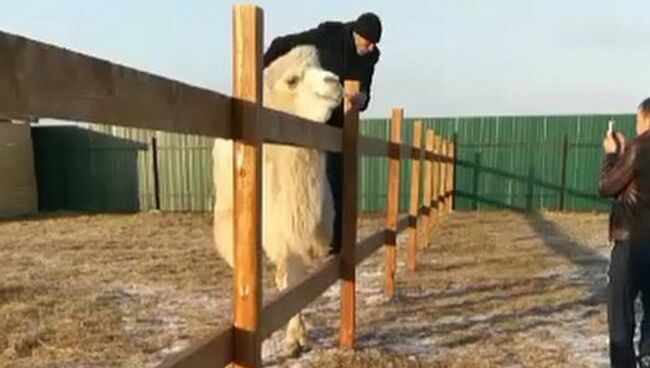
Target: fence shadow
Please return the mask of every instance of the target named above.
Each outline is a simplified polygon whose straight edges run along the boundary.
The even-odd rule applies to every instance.
[[[580,272],[584,275],[583,280],[587,280],[582,285],[587,288],[592,296],[600,303],[605,303],[606,281],[606,273],[609,262],[608,258],[591,248],[577,242],[563,230],[551,221],[545,218],[540,213],[531,213],[523,216],[527,223],[539,238],[543,240],[545,245],[555,253],[565,258],[580,268]]]

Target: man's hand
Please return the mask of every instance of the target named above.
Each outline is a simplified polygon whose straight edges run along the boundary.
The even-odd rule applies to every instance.
[[[613,132],[608,131],[605,136],[603,143],[603,148],[606,153],[620,153],[624,151],[625,145],[625,137],[622,133],[617,131]]]
[[[368,98],[367,94],[363,92],[359,92],[359,93],[352,95],[346,94],[346,98],[350,99],[351,104],[353,109],[360,111],[362,107],[366,104]]]

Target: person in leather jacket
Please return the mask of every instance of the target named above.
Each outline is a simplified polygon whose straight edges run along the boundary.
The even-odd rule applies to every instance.
[[[605,154],[598,189],[601,196],[614,198],[610,213],[609,238],[614,244],[612,249],[609,269],[608,300],[608,317],[610,361],[612,367],[636,367],[637,359],[641,367],[650,367],[650,277],[650,97],[639,105],[637,112],[636,137],[628,143],[622,133],[615,131],[607,131],[603,143]],[[644,311],[641,326],[641,338],[638,360],[635,354],[633,342],[635,328],[634,301],[640,293]]]

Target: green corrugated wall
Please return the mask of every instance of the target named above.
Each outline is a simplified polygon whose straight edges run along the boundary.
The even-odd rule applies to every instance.
[[[615,119],[618,128],[630,137],[634,134],[634,115],[577,115],[572,116],[514,116],[446,118],[422,118],[425,129],[433,128],[438,134],[457,141],[456,197],[455,204],[457,210],[477,210],[504,208],[523,210],[560,209],[561,197],[564,193],[564,209],[571,211],[605,211],[608,202],[597,196],[596,187],[602,154],[601,141],[608,120]],[[213,200],[211,161],[211,138],[98,125],[92,125],[90,129],[71,127],[33,127],[40,208],[46,210],[78,210],[100,212],[147,210],[155,208],[153,165],[151,143],[156,136],[158,151],[158,174],[160,185],[160,208],[164,211],[210,211]],[[360,165],[359,209],[364,212],[383,211],[386,204],[387,182],[387,158],[362,158]],[[383,139],[388,137],[389,119],[366,119],[361,122],[361,134]],[[401,166],[400,211],[408,210],[408,189],[410,185],[410,161],[405,159]],[[562,143],[565,135],[567,142],[564,192],[561,185]],[[413,118],[404,120],[402,136],[404,142],[411,142]]]
[[[441,118],[422,118],[426,129],[432,128],[440,135],[457,141],[456,195],[455,204],[457,210],[481,210],[499,208],[522,210],[560,210],[562,192],[564,196],[563,210],[571,211],[606,211],[609,201],[598,197],[596,190],[602,157],[602,137],[610,119],[615,120],[618,128],[628,137],[634,136],[635,115],[576,115],[571,116],[520,116]],[[386,182],[385,161],[363,158],[361,165],[362,170],[361,209],[365,211],[380,211],[384,210],[386,193],[385,184],[378,186],[377,181]],[[389,120],[385,119],[363,120],[362,134],[386,139]],[[401,166],[401,184],[400,209],[405,212],[408,207],[408,196],[407,191],[410,186],[410,162],[404,162]],[[565,177],[565,186],[561,182],[562,145],[565,136],[567,141]],[[405,119],[402,135],[404,142],[410,142],[412,125],[415,119]]]
[[[70,210],[96,212],[120,212],[156,209],[152,147],[152,137],[157,138],[158,158],[158,174],[160,185],[160,209],[164,211],[211,211],[213,201],[211,159],[211,142],[210,138],[101,125],[93,125],[88,129],[67,126],[33,127],[37,176],[39,192],[39,207],[43,210]]]
[[[34,141],[35,162],[39,199],[39,209],[44,211],[63,210],[98,212],[123,212],[134,211],[140,208],[138,192],[142,173],[139,169],[137,160],[139,152],[147,147],[134,141],[71,126],[33,127],[32,134]]]

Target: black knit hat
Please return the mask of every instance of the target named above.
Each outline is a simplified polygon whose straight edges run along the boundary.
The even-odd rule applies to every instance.
[[[380,40],[382,31],[382,27],[381,22],[378,16],[373,13],[369,12],[363,14],[359,16],[355,22],[353,30],[358,34],[369,41],[373,43],[378,43]]]

